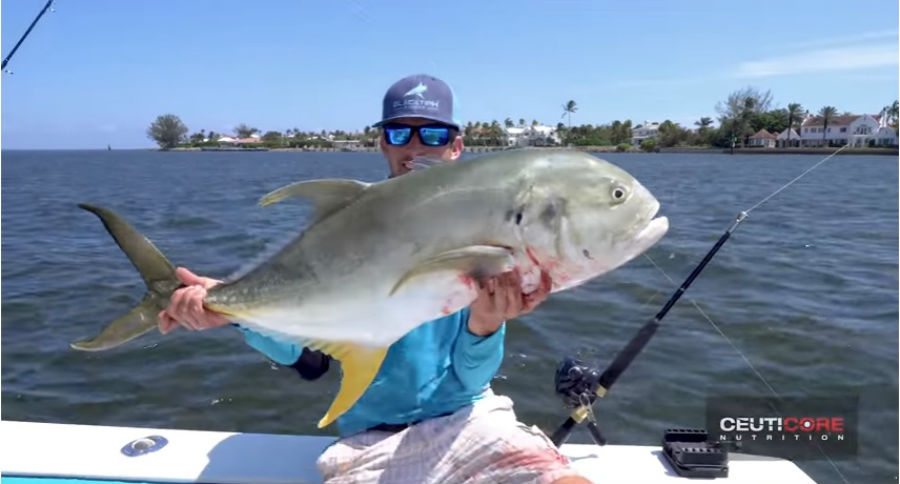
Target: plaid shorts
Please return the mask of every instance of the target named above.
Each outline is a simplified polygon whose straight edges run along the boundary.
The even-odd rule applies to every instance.
[[[316,463],[326,484],[377,482],[385,484],[392,483],[549,483],[562,477],[579,475],[547,436],[536,427],[525,426],[516,419],[511,398],[495,395],[489,389],[484,398],[449,415],[424,421],[396,433],[371,430],[340,439],[325,450]]]

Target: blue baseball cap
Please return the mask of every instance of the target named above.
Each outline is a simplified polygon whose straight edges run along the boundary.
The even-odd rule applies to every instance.
[[[406,77],[392,84],[384,96],[382,120],[372,126],[379,127],[397,119],[407,117],[427,119],[454,126],[457,130],[461,129],[461,124],[454,116],[456,105],[456,100],[449,85],[436,77],[425,74],[419,74]]]

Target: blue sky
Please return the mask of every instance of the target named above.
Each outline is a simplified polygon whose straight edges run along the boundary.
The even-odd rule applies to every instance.
[[[2,148],[134,148],[153,147],[144,131],[157,114],[177,113],[193,132],[202,128],[223,132],[243,122],[263,130],[360,129],[378,119],[382,95],[390,83],[407,74],[426,71],[450,82],[460,99],[462,121],[524,118],[554,124],[561,120],[563,102],[573,98],[580,107],[572,122],[599,124],[618,119],[675,121],[687,125],[702,116],[716,117],[715,103],[745,85],[772,90],[776,106],[796,101],[812,111],[830,103],[842,111],[875,113],[898,97],[898,5],[896,0],[875,0],[855,8],[845,1],[671,1],[437,2],[291,1],[57,0],[15,55],[2,79]],[[46,0],[17,0],[2,2],[2,53],[5,57]]]

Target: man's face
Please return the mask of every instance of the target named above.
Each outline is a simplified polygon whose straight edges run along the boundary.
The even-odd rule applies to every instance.
[[[404,174],[411,170],[407,163],[418,157],[424,157],[449,161],[456,160],[461,155],[463,148],[462,136],[451,131],[451,139],[446,145],[434,147],[422,144],[417,134],[413,132],[408,143],[401,146],[387,144],[384,133],[380,138],[380,147],[388,162],[392,178]],[[412,118],[401,118],[392,122],[392,124],[403,124],[413,126],[420,126],[436,123],[426,119]]]

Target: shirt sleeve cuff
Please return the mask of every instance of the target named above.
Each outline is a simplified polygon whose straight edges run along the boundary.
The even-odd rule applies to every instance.
[[[288,366],[292,365],[298,361],[302,348],[296,345],[279,341],[249,329],[242,326],[238,326],[239,330],[243,333],[246,343],[270,359],[279,364]]]

